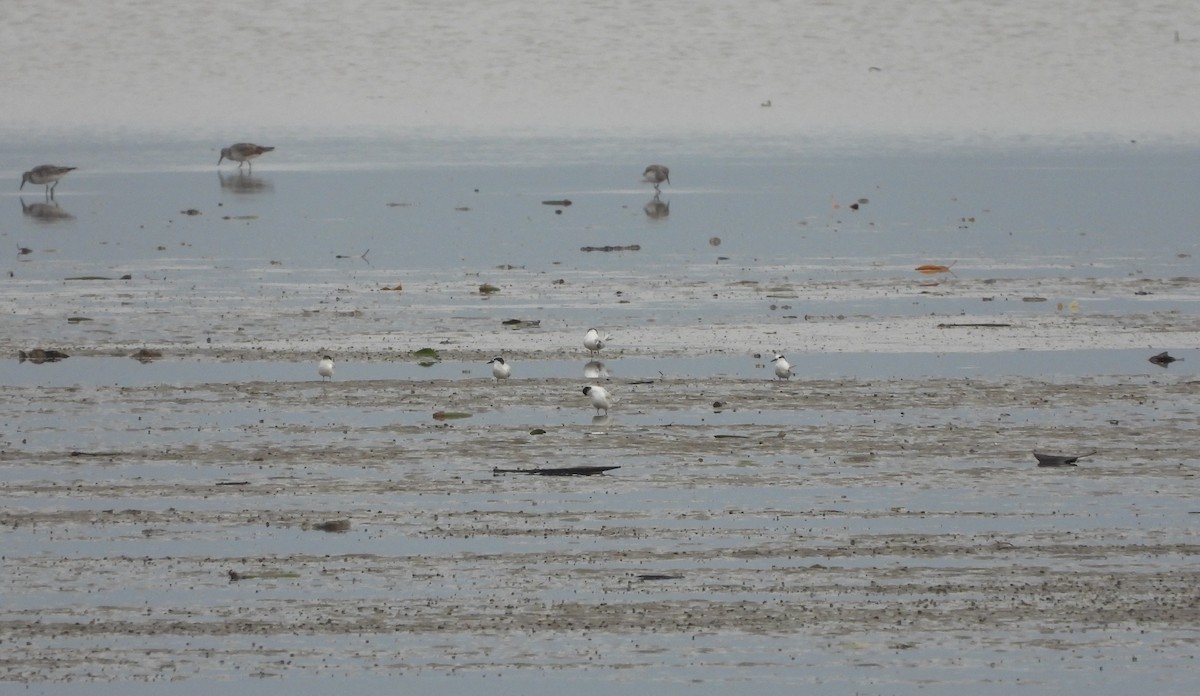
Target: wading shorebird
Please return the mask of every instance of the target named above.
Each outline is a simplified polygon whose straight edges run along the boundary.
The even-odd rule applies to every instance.
[[[775,364],[774,371],[775,375],[779,378],[785,380],[789,379],[792,373],[791,370],[791,366],[782,354],[776,354],[774,358],[771,362]]]
[[[325,379],[333,380],[332,379],[334,372],[334,361],[329,355],[325,355],[318,363],[318,372],[324,382]]]
[[[595,328],[590,328],[586,333],[582,344],[595,356],[611,338],[611,335],[605,335],[602,337]]]
[[[492,375],[496,381],[505,380],[511,376],[512,372],[512,366],[506,362],[504,358],[500,356],[495,356],[486,363],[492,366]]]
[[[219,165],[227,158],[233,161],[239,162],[239,170],[243,163],[248,164],[252,173],[252,165],[251,160],[265,153],[273,151],[276,148],[272,146],[262,146],[251,143],[236,143],[228,147],[222,148],[220,154]]]
[[[43,164],[23,173],[20,191],[27,182],[37,185],[46,185],[46,197],[52,197],[59,180],[68,173],[77,167],[65,167],[47,164]]]
[[[602,409],[606,416],[608,412],[615,400],[603,386],[585,386],[582,390],[583,394],[589,397],[591,403],[599,415]]]
[[[643,182],[653,184],[655,191],[660,191],[660,186],[663,182],[670,183],[669,174],[669,167],[657,164],[652,164],[647,166],[643,174]]]

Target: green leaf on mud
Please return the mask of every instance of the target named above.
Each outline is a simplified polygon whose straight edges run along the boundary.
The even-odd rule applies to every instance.
[[[456,412],[438,411],[433,414],[433,419],[441,421],[446,420],[467,418],[471,417],[471,413],[461,412]]]

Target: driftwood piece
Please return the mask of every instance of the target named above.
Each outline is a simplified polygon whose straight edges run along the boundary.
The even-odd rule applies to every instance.
[[[586,252],[610,252],[633,251],[638,251],[641,249],[640,244],[632,244],[630,245],[623,245],[585,246],[581,247],[581,251]]]
[[[549,476],[586,476],[602,474],[607,471],[621,468],[617,466],[575,466],[573,467],[518,469],[511,469],[493,468],[493,475],[497,475],[510,473]]]
[[[1054,454],[1034,451],[1033,453],[1038,462],[1038,467],[1053,467],[1076,466],[1079,459],[1094,455],[1096,451],[1078,455]]]

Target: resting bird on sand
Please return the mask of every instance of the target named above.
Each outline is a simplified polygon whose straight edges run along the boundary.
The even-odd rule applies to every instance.
[[[495,380],[504,380],[509,378],[512,373],[512,366],[501,356],[496,356],[487,362],[492,366],[492,374]]]
[[[597,354],[612,337],[607,334],[602,337],[595,328],[589,328],[585,335],[583,343],[585,347],[593,354]]]
[[[251,143],[241,143],[236,143],[228,147],[222,148],[218,164],[220,165],[225,158],[239,162],[239,170],[243,163],[248,164],[252,173],[252,165],[251,160],[265,153],[273,151],[276,148],[272,146],[261,146]]]
[[[784,380],[790,379],[791,373],[791,366],[782,354],[777,354],[771,362],[775,364],[774,371],[776,376]]]
[[[585,386],[582,390],[583,394],[589,397],[592,405],[596,410],[598,415],[602,409],[606,415],[613,404],[616,401],[603,386]]]
[[[334,361],[330,356],[326,355],[318,362],[318,372],[323,381],[327,378],[331,380],[334,373]]]

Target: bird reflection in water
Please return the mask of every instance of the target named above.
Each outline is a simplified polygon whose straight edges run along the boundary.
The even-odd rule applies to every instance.
[[[584,367],[584,376],[590,379],[607,378],[609,373],[604,363],[597,360],[591,360]]]
[[[74,216],[69,213],[60,206],[56,201],[47,199],[47,202],[26,204],[23,198],[19,198],[22,208],[23,214],[32,218],[40,222],[51,223],[74,219]]]
[[[660,220],[669,216],[670,212],[670,205],[669,201],[665,202],[661,200],[659,195],[657,194],[646,204],[643,209],[648,218],[652,220]]]
[[[245,194],[266,193],[273,192],[273,185],[269,180],[240,171],[236,173],[228,175],[218,172],[221,189],[232,193]]]

